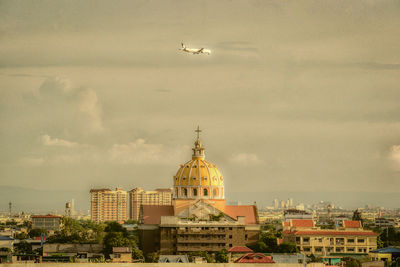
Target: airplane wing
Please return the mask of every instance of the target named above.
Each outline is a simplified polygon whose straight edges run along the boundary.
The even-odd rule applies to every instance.
[[[197,53],[202,53],[204,49],[205,48],[202,48],[198,50]]]

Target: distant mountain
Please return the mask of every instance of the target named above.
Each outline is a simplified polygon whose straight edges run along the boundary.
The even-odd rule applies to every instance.
[[[81,210],[86,213],[89,208],[90,196],[88,191],[51,190],[42,190],[29,188],[9,186],[0,186],[0,212],[4,212],[8,211],[8,203],[12,201],[12,208],[13,212],[32,212],[43,213],[52,211],[56,211],[61,214],[63,214],[65,209],[65,203],[74,199],[75,205],[75,210]]]

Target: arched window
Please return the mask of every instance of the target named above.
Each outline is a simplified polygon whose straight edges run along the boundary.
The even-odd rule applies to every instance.
[[[208,191],[205,187],[205,189],[203,189],[203,196],[208,196]]]
[[[197,196],[197,189],[195,187],[193,190],[193,196]]]
[[[188,195],[188,190],[185,188],[184,187],[183,192],[184,196],[187,197]]]

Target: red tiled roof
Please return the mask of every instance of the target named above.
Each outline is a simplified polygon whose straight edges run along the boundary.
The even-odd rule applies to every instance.
[[[228,252],[244,253],[250,253],[254,251],[249,248],[244,246],[235,246],[228,250]]]
[[[241,216],[245,217],[245,224],[257,224],[258,222],[257,218],[256,211],[255,212],[256,207],[252,205],[236,205],[234,206],[227,206],[226,205],[224,214],[225,213],[229,216],[235,219],[239,216]]]
[[[264,254],[260,253],[248,253],[239,258],[240,259],[235,260],[235,263],[275,263],[272,259],[272,257],[270,256],[265,256]]]
[[[290,222],[289,221],[287,222],[283,222],[283,226],[290,226]]]
[[[61,216],[53,215],[50,214],[46,215],[32,215],[31,218],[61,218]]]
[[[143,219],[143,223],[146,224],[160,224],[161,222],[161,216],[174,216],[174,209],[172,205],[143,205],[142,207],[143,215],[142,213]]]
[[[291,226],[294,227],[314,227],[314,223],[313,220],[296,219],[292,219],[291,222]]]
[[[301,231],[297,231],[291,232],[288,230],[284,231],[283,230],[283,234],[302,235],[320,235],[325,236],[323,235],[328,235],[333,236],[331,235],[357,236],[378,236],[378,234],[371,231],[346,231],[326,230],[319,230]]]
[[[361,228],[361,222],[359,221],[343,221],[343,226],[346,228]]]

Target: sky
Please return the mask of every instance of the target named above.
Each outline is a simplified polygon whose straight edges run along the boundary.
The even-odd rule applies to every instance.
[[[11,187],[39,190],[38,199],[50,204],[45,192],[70,191],[72,198],[88,199],[81,208],[88,208],[90,188],[121,187],[127,190],[137,187],[149,189],[172,186],[172,179],[181,164],[190,159],[197,125],[203,130],[200,137],[206,149],[206,159],[216,164],[225,177],[227,195],[249,199],[255,194],[262,195],[267,205],[277,195],[286,197],[285,192],[326,194],[343,205],[350,205],[362,201],[379,204],[382,196],[387,196],[385,205],[398,208],[400,190],[400,1],[391,0],[346,0],[324,1],[253,0],[191,1],[172,0],[98,1],[8,1],[0,0],[0,192],[7,193]],[[179,50],[181,41],[189,47],[204,47],[212,50],[211,56],[186,54]],[[30,210],[29,197],[22,194],[9,200]],[[5,210],[8,204],[3,200],[0,210]],[[351,196],[343,200],[340,192]]]

